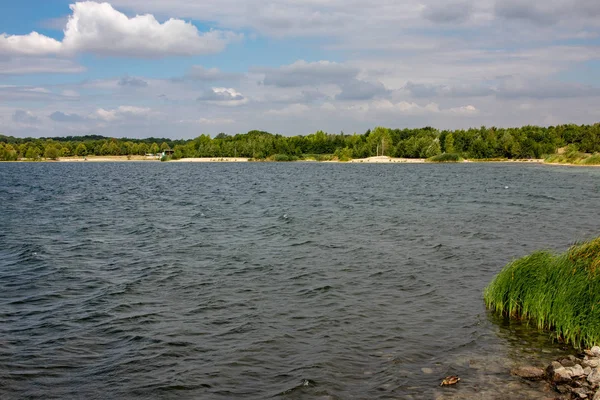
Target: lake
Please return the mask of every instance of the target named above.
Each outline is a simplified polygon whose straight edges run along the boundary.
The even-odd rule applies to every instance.
[[[504,321],[486,312],[481,291],[506,263],[540,248],[562,251],[575,242],[599,235],[600,169],[501,163],[434,165],[430,164],[210,163],[184,164],[131,162],[121,163],[0,163],[0,397],[9,398],[310,399],[470,399],[539,398],[540,387],[509,376],[510,367],[529,363],[538,364],[571,351],[525,325]],[[456,373],[463,379],[456,387],[439,388],[442,377]]]

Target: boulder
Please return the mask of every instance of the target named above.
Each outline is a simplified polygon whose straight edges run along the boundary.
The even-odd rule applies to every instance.
[[[571,382],[572,378],[572,374],[570,370],[564,367],[557,361],[553,361],[551,365],[547,367],[546,373],[551,382],[555,384],[566,383]]]
[[[586,376],[584,370],[581,365],[577,364],[576,363],[573,367],[567,368],[571,373],[571,375],[573,378],[577,378]]]
[[[587,357],[581,362],[583,367],[588,367],[595,368],[599,366],[600,364],[600,359],[593,357]]]
[[[587,377],[587,381],[594,386],[596,386],[600,385],[600,367],[592,370],[592,371]]]
[[[546,372],[541,368],[530,366],[522,366],[524,367],[519,367],[512,370],[510,374],[529,380],[541,380],[545,378]]]
[[[575,365],[575,361],[570,358],[564,358],[559,361],[562,366],[565,367],[572,367]]]

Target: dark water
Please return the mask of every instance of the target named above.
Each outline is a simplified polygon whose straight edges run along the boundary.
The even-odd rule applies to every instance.
[[[524,326],[497,320],[485,312],[481,290],[508,261],[539,248],[566,249],[572,242],[599,235],[600,169],[497,164],[449,165],[241,164],[103,163],[96,164],[2,163],[0,171],[0,397],[4,398],[327,399],[442,399],[539,398],[538,388],[509,377],[508,370],[517,364],[541,362],[568,351]],[[464,380],[455,388],[438,388],[441,377],[458,373]]]

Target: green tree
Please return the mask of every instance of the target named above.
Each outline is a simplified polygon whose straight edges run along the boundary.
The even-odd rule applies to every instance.
[[[46,159],[57,160],[59,156],[59,150],[53,145],[51,144],[47,146],[44,153],[44,156]]]
[[[40,150],[35,146],[29,146],[25,154],[25,157],[28,159],[32,160],[36,160],[40,158]]]
[[[455,149],[454,148],[454,137],[451,132],[450,134],[446,135],[444,146],[444,149],[446,153],[454,153]]]
[[[155,142],[153,143],[152,143],[149,150],[151,154],[155,154],[159,153],[159,147],[157,143]]]
[[[76,148],[75,153],[78,156],[86,156],[87,154],[87,148],[84,143],[79,143]]]

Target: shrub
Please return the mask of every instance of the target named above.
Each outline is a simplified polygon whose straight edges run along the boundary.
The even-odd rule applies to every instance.
[[[454,153],[445,153],[435,156],[431,157],[426,160],[429,162],[445,163],[454,162],[462,162],[463,158],[458,154]]]

